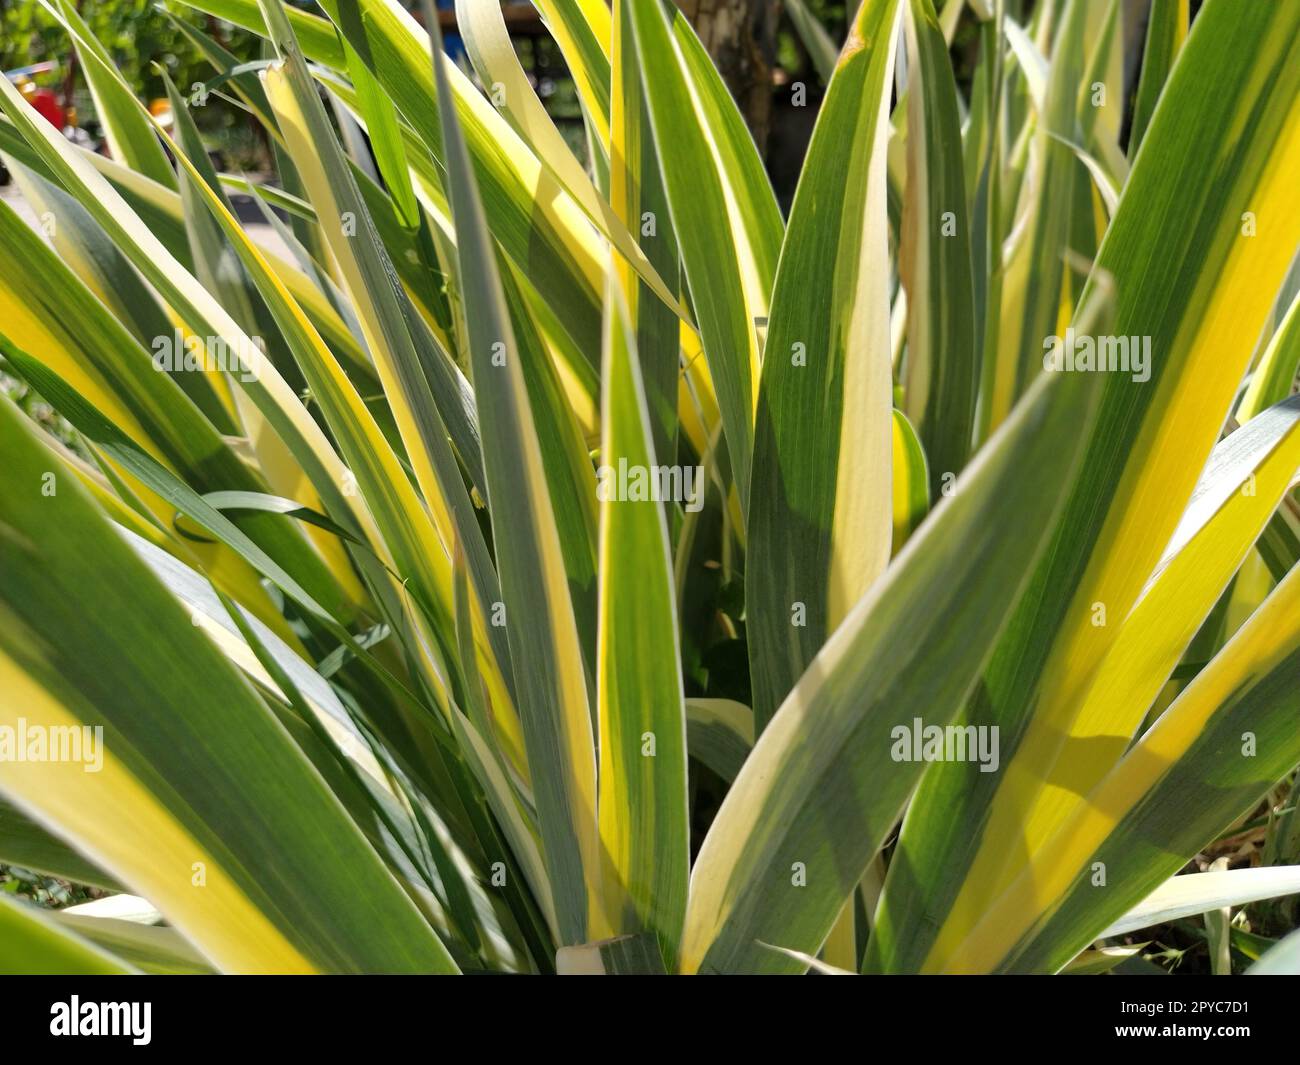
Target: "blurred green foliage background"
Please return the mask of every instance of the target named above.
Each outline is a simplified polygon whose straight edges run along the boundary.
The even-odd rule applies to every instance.
[[[164,65],[177,85],[188,85],[209,76],[211,68],[177,28],[175,19],[183,19],[202,28],[204,17],[193,13],[170,15],[154,0],[85,0],[77,5],[91,29],[118,60],[118,66],[142,98],[151,99],[165,95],[162,79],[152,70],[154,61]],[[0,0],[0,69],[6,70],[51,60],[61,63],[60,72],[42,82],[53,86],[65,76],[68,57],[67,36],[37,0]],[[242,58],[254,58],[255,45],[251,35],[227,32],[228,47]]]

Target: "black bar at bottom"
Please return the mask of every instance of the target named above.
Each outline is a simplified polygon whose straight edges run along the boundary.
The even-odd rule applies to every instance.
[[[1083,1050],[1131,1043],[1148,1051],[1196,1045],[1231,1053],[1235,1044],[1296,1049],[1296,981],[1253,978],[1181,978],[1146,980],[1110,975],[1065,977],[893,978],[747,980],[741,988],[718,981],[593,979],[580,987],[540,978],[433,979],[384,977],[103,978],[15,977],[0,985],[5,1051],[56,1050],[61,1043],[94,1052],[97,1043],[137,1051],[161,1050],[326,1052],[332,1061],[354,1051],[393,1059],[482,1053],[498,1061],[503,1050],[587,1055],[623,1046],[697,1052],[712,1043],[735,1050],[737,1040],[760,1039],[766,1052],[830,1050],[827,1037],[843,1034],[857,1041],[891,1038],[891,1058],[911,1047],[928,1058],[947,1049]]]

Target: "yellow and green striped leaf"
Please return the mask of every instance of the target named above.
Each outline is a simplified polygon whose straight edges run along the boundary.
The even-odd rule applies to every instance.
[[[991,777],[959,764],[932,765],[905,822],[895,864],[912,872],[885,889],[881,923],[867,962],[886,971],[937,968],[1024,862],[1024,814],[1058,765],[1065,774],[1069,745],[1088,687],[1172,537],[1228,412],[1260,327],[1300,237],[1300,207],[1286,189],[1300,158],[1300,65],[1296,64],[1300,10],[1271,6],[1245,8],[1209,0],[1183,50],[1097,258],[1090,290],[1098,300],[1113,292],[1114,310],[1106,329],[1149,345],[1149,381],[1140,373],[1109,372],[1100,418],[1089,429],[1088,453],[1056,531],[1056,548],[1039,569],[962,719],[967,724],[1000,727],[1004,771]],[[1256,237],[1243,233],[1241,216],[1248,210],[1273,221]],[[922,912],[938,916],[942,930],[936,939],[919,919]],[[1092,317],[1090,292],[1083,293],[1080,326]],[[1250,137],[1234,131],[1251,114]],[[1213,168],[1202,165],[1208,153],[1219,161]]]
[[[103,729],[93,762],[0,762],[0,789],[36,820],[80,841],[97,864],[150,901],[219,968],[243,971],[454,971],[446,951],[339,804],[251,688],[227,663],[69,478],[58,479],[52,495],[40,488],[51,461],[8,402],[0,405],[0,434],[13,487],[6,500],[6,536],[0,539],[0,614],[0,669],[9,698],[6,724],[42,729]],[[168,655],[159,660],[157,632],[168,633]]]
[[[757,210],[771,195],[765,179],[766,198],[749,183],[732,184],[734,174],[744,180],[751,172],[734,164],[741,159],[747,132],[733,129],[740,117],[719,107],[707,84],[699,84],[698,42],[680,12],[659,0],[628,6],[630,18],[635,58],[640,75],[673,228],[676,235],[703,347],[721,410],[730,461],[743,512],[748,510],[754,415],[761,356],[758,331],[767,315],[767,301],[776,257],[768,255],[772,236],[780,233]]]
[[[453,67],[448,75],[483,193],[485,213],[492,233],[515,262],[537,284],[592,365],[599,364],[603,247],[587,216],[460,69]],[[289,7],[290,21],[305,58],[338,73],[348,68],[335,32],[342,33],[440,165],[443,135],[432,75],[427,62],[428,36],[404,9],[385,0],[356,0],[361,24],[343,20],[338,0],[323,0],[328,20]],[[267,26],[256,0],[196,0],[192,5],[266,36]]]
[[[1300,757],[1300,732],[1294,727],[1300,696],[1294,680],[1300,659],[1300,573],[1298,569],[1285,579],[1246,624],[1044,845],[1035,850],[1025,867],[944,962],[945,970],[1054,971],[1180,869],[1192,854],[1249,809]]]
[[[23,101],[7,79],[0,79],[0,107],[45,167],[65,189],[74,194],[145,279],[152,283],[190,332],[210,343],[219,342],[233,355],[238,372],[231,376],[310,481],[310,491],[298,496],[304,504],[337,515],[348,515],[360,501],[343,494],[344,469],[326,436],[270,361],[250,357],[257,347],[217,300],[205,290],[83,155]]]
[[[1266,409],[1290,396],[1300,365],[1300,292],[1297,292],[1253,372],[1249,383],[1237,408],[1236,417],[1239,422],[1249,421]]]
[[[909,69],[907,158],[908,187],[903,210],[899,257],[908,310],[904,408],[923,445],[929,461],[930,493],[937,496],[945,480],[959,473],[971,451],[981,360],[981,338],[977,336],[974,310],[971,247],[956,88],[943,34],[930,0],[906,0],[903,22]]]
[[[671,226],[659,224],[670,218],[650,117],[635,57],[629,0],[615,0],[612,50],[618,75],[612,86],[610,149],[610,204],[615,214],[623,221],[661,277],[676,290],[680,284],[680,268],[676,238]],[[651,419],[655,454],[665,462],[674,462],[677,453],[679,384],[682,325],[667,305],[654,299],[645,282],[634,274],[629,263],[615,263],[635,333],[635,341]]]
[[[94,105],[95,113],[103,128],[104,136],[113,157],[150,179],[171,188],[176,188],[175,176],[151,123],[142,115],[131,91],[109,73],[114,64],[107,50],[94,38],[75,5],[68,0],[41,0],[42,5],[72,33]]]
[[[891,482],[893,429],[885,195],[885,148],[894,41],[900,10],[899,0],[870,0],[861,8],[818,118],[803,179],[797,191],[775,284],[759,400],[748,527],[747,614],[756,725],[760,732],[824,642],[879,575],[889,560],[893,524]]]
[[[620,216],[600,194],[547,113],[518,60],[499,6],[468,0],[457,0],[458,27],[476,70],[503,115],[581,207],[627,261],[630,268],[645,278],[652,291],[671,309],[685,317],[686,312],[678,304],[676,292],[670,291],[632,234],[627,216]],[[607,11],[604,18],[607,37],[609,16]],[[608,60],[603,78],[608,83]],[[604,108],[609,112],[608,98]]]
[[[903,413],[895,409],[893,413],[892,458],[892,554],[897,554],[930,510],[929,480],[927,458],[917,434]],[[941,484],[941,494],[955,482],[955,475],[945,484]]]
[[[1300,398],[1280,403],[1217,445],[1184,515],[1152,577],[1098,667],[1072,725],[1068,748],[1050,749],[1042,732],[1027,735],[1022,757],[1039,767],[1043,782],[1031,802],[1019,811],[1021,837],[1033,845],[1045,838],[1121,757],[1158,695],[1300,472]]]
[[[519,708],[546,863],[550,878],[562,945],[587,943],[589,928],[600,913],[595,750],[582,655],[554,513],[541,460],[541,449],[475,177],[448,83],[447,66],[429,4],[425,3],[426,22],[433,28],[432,60],[444,140],[449,192],[454,218],[473,382],[482,433],[489,504]]]
[[[135,971],[129,964],[59,923],[52,915],[41,912],[37,908],[0,895],[0,974],[11,976],[58,975],[126,975]]]
[[[1178,53],[1186,39],[1189,22],[1189,0],[1152,0],[1148,21],[1140,75],[1129,135],[1128,157],[1135,158]]]
[[[911,731],[915,718],[941,727],[952,720],[975,682],[1028,572],[1023,562],[1041,552],[1081,449],[1082,430],[1096,408],[1097,382],[1075,377],[1044,380],[967,472],[870,593],[859,601],[807,670],[756,743],[709,830],[693,869],[681,968],[694,971],[799,972],[805,965],[769,946],[815,954],[894,824],[922,772],[921,763],[902,756],[898,730]],[[944,669],[932,668],[942,654]]]
[[[611,125],[611,14],[606,0],[536,0],[536,5],[561,51],[575,84],[588,132],[588,143],[593,153],[593,166],[598,176],[609,169],[606,155]]]
[[[600,621],[597,670],[597,698],[600,754],[598,812],[605,873],[603,897],[606,917],[613,933],[653,932],[670,967],[674,963],[685,913],[689,864],[689,835],[686,768],[687,747],[675,593],[664,504],[653,498],[621,498],[617,489],[623,468],[652,478],[659,467],[652,440],[650,416],[633,333],[618,281],[611,270],[607,301],[606,345],[602,378],[603,395],[601,460],[604,474],[601,507],[600,568]]]
[[[449,659],[453,657],[451,546],[459,542],[466,552],[476,598],[476,617],[497,662],[487,665],[494,674],[506,668],[507,652],[486,621],[498,596],[495,572],[430,382],[430,374],[411,335],[406,297],[334,134],[279,0],[269,0],[263,5],[272,37],[282,61],[264,72],[263,84],[317,213],[326,240],[336,259],[398,425],[406,453],[442,546],[427,562],[436,572],[435,626]]]

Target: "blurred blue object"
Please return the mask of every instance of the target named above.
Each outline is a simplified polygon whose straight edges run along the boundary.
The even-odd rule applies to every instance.
[[[448,32],[443,35],[444,50],[453,61],[459,63],[466,55],[466,50],[461,36],[454,32]],[[436,7],[440,10],[455,11],[455,0],[436,0]]]

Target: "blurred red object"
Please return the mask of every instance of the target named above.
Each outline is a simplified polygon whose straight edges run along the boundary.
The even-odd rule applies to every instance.
[[[55,93],[48,88],[38,88],[27,94],[27,99],[37,111],[59,130],[63,130],[66,124],[66,114],[64,110],[59,104]]]
[[[31,80],[21,76],[16,79],[21,94],[44,118],[62,132],[67,123],[68,116],[65,111],[59,104],[55,92],[49,89],[36,86]]]

